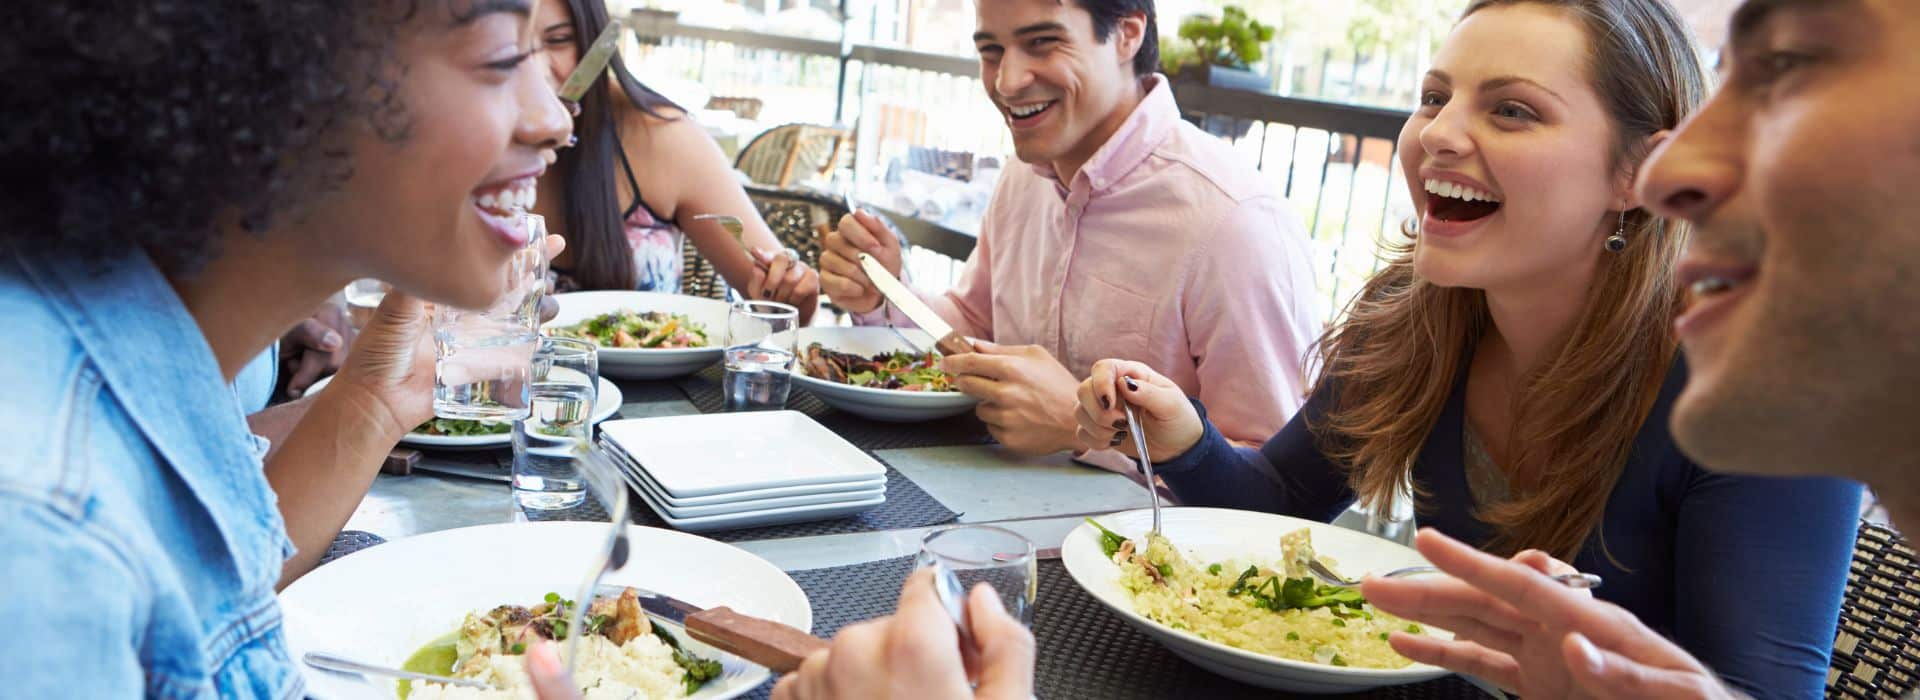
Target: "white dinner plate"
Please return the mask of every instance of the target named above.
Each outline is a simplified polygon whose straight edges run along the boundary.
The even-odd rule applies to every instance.
[[[1084,522],[1062,544],[1062,560],[1071,577],[1093,597],[1182,658],[1211,671],[1242,682],[1285,691],[1312,693],[1343,693],[1424,681],[1450,674],[1444,669],[1420,663],[1393,670],[1343,667],[1266,656],[1204,639],[1184,630],[1174,629],[1134,612],[1130,597],[1121,584],[1118,566],[1102,552],[1099,531]],[[1428,564],[1415,550],[1365,533],[1318,522],[1272,514],[1224,509],[1183,507],[1162,509],[1162,533],[1193,562],[1206,562],[1233,559],[1245,562],[1281,562],[1280,536],[1301,528],[1310,529],[1315,551],[1339,562],[1342,572],[1351,576]],[[1124,537],[1143,538],[1151,525],[1151,510],[1135,510],[1095,518],[1103,525]],[[1444,631],[1428,628],[1436,636],[1449,637]]]
[[[645,469],[665,494],[677,497],[693,497],[788,486],[866,482],[886,476],[886,466],[802,413],[793,410],[693,415],[609,421],[601,425],[602,435]]]
[[[872,501],[877,498],[884,504],[885,492],[884,478],[875,487],[816,494],[749,500],[698,506],[678,506],[667,501],[664,492],[642,468],[633,470],[632,475],[640,489],[663,517],[669,516],[683,520],[688,519],[779,510],[810,508],[823,512],[831,511],[839,514],[849,507],[879,505]],[[806,510],[794,510],[796,515]]]
[[[890,422],[917,422],[953,416],[973,410],[979,401],[958,392],[918,392],[860,387],[810,376],[805,369],[805,358],[811,343],[819,342],[824,349],[867,356],[898,351],[913,352],[917,349],[900,338],[893,329],[881,327],[821,327],[800,329],[796,346],[799,357],[793,375],[796,382],[832,407],[874,420]],[[932,337],[919,329],[898,329],[923,348],[933,348]]]
[[[785,507],[696,517],[681,517],[671,514],[670,510],[656,500],[655,492],[645,483],[628,475],[630,485],[635,486],[643,500],[661,519],[674,528],[691,532],[702,532],[825,520],[855,515],[885,504],[884,491],[879,495],[855,501]]]
[[[585,522],[537,522],[479,526],[438,532],[397,540],[345,556],[302,577],[280,594],[288,646],[296,660],[309,651],[327,651],[381,666],[398,667],[420,646],[456,628],[466,613],[505,604],[532,605],[550,591],[572,599],[587,572],[599,563],[609,524]],[[606,584],[637,586],[670,595],[703,607],[729,606],[744,613],[811,630],[812,616],[808,599],[795,582],[775,566],[743,550],[700,537],[662,529],[633,526],[627,530],[634,558],[621,570],[606,574]],[[704,700],[728,699],[749,691],[769,678],[768,670],[676,634],[701,656],[721,660],[726,672],[692,697]],[[309,695],[327,700],[351,698],[394,698],[394,682],[316,670],[301,664]]]
[[[400,444],[420,448],[443,450],[471,450],[510,447],[512,442],[511,431],[490,435],[466,436],[441,436],[410,432],[400,438]],[[599,423],[617,413],[624,402],[623,392],[605,377],[599,377],[595,403],[591,417],[592,422]],[[321,379],[308,388],[304,395],[311,395],[319,391],[331,381],[331,376]]]
[[[680,498],[662,493],[664,505],[681,508],[752,502],[801,496],[816,496],[831,497],[824,500],[843,499],[842,495],[852,492],[884,492],[886,477],[882,475],[869,480],[848,482],[803,485],[738,491],[705,496]],[[615,443],[602,439],[600,444],[619,457],[619,466],[624,470],[638,470],[651,483],[658,487],[633,458],[629,456]]]
[[[600,372],[607,376],[628,379],[662,379],[692,374],[720,360],[723,354],[729,307],[727,303],[713,299],[666,293],[627,291],[591,291],[557,294],[553,296],[560,307],[556,317],[542,327],[547,332],[556,327],[572,325],[602,314],[618,311],[648,312],[653,311],[682,314],[704,329],[710,342],[707,347],[672,349],[627,349],[600,347],[599,352]]]

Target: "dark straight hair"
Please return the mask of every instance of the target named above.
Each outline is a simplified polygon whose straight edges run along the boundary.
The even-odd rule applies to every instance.
[[[612,100],[621,98],[604,79],[599,81],[583,96],[575,123],[576,147],[560,150],[556,166],[563,188],[562,202],[569,248],[575,252],[571,274],[583,289],[633,290],[637,282],[631,250],[627,242],[617,181],[626,177],[619,165],[621,143],[617,139],[619,127]],[[684,112],[683,108],[637,81],[616,53],[608,65],[630,105],[646,114],[661,119],[677,119],[662,108]],[[566,0],[572,18],[574,41],[582,55],[610,22],[604,0]]]
[[[1133,58],[1132,67],[1136,78],[1145,78],[1159,71],[1159,59],[1156,12],[1154,0],[1076,0],[1077,4],[1091,14],[1095,38],[1103,43],[1110,38],[1120,18],[1133,13],[1143,13],[1146,21],[1141,44]]]

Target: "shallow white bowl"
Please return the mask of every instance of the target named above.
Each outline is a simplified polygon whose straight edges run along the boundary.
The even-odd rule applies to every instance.
[[[397,668],[422,645],[456,628],[467,612],[508,604],[531,605],[551,591],[572,599],[591,567],[598,564],[610,525],[590,522],[538,522],[489,525],[436,532],[378,545],[331,562],[302,577],[280,594],[288,646],[296,661],[307,651],[327,651],[379,665]],[[724,606],[810,631],[813,614],[804,592],[782,570],[746,551],[701,537],[662,529],[631,526],[628,532],[634,560],[604,578],[606,584],[639,586],[705,607]],[[704,656],[721,660],[726,672],[692,697],[707,700],[731,698],[749,691],[769,678],[767,669],[720,653],[677,632],[676,636]],[[394,698],[395,682],[316,670],[301,664],[309,696],[321,698]]]
[[[691,321],[704,327],[710,342],[709,347],[680,349],[639,349],[599,348],[599,368],[602,375],[627,379],[662,379],[692,374],[720,360],[723,355],[729,305],[719,300],[675,294],[627,291],[592,291],[553,295],[560,307],[556,318],[544,325],[545,329],[572,325],[598,315],[622,310],[638,312],[654,311],[683,314]]]
[[[1062,544],[1062,560],[1072,578],[1093,597],[1177,655],[1205,669],[1242,682],[1285,691],[1313,693],[1343,693],[1424,681],[1450,674],[1444,669],[1422,664],[1391,670],[1342,667],[1271,657],[1222,644],[1161,624],[1135,612],[1129,595],[1121,585],[1119,567],[1102,553],[1099,531],[1084,522]],[[1339,561],[1342,573],[1355,576],[1427,563],[1416,551],[1385,539],[1323,523],[1267,513],[1209,508],[1167,508],[1162,511],[1162,532],[1193,562],[1208,562],[1235,559],[1248,562],[1281,562],[1280,536],[1304,527],[1311,530],[1315,551]],[[1116,533],[1131,538],[1144,538],[1151,525],[1151,511],[1139,509],[1095,518]],[[1436,636],[1449,636],[1444,631],[1429,629]]]
[[[917,422],[953,416],[973,410],[979,401],[958,392],[917,392],[860,387],[808,376],[804,363],[807,347],[818,341],[825,349],[868,356],[889,352],[918,350],[899,337],[894,330],[882,327],[821,327],[801,329],[796,349],[799,356],[793,376],[795,381],[832,407],[874,420],[889,422]],[[917,329],[899,329],[921,347],[933,347],[931,335]]]

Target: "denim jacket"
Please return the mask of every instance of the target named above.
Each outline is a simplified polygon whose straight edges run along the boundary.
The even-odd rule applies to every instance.
[[[199,328],[165,279],[145,255],[135,251],[104,262],[61,260],[38,251],[0,249],[0,385],[9,394],[0,407],[0,612],[16,632],[0,636],[0,696],[17,697],[281,698],[299,695],[303,687],[285,647],[274,586],[292,547],[262,469],[262,442],[252,437],[233,388],[226,382]]]

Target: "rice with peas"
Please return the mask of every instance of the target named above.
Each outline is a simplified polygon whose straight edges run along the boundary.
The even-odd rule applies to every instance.
[[[1386,637],[1393,631],[1425,633],[1419,625],[1385,614],[1359,598],[1357,591],[1337,593],[1346,603],[1307,608],[1272,609],[1238,583],[1274,581],[1271,588],[1276,594],[1287,573],[1256,565],[1251,575],[1246,562],[1227,561],[1201,568],[1192,564],[1164,538],[1155,536],[1144,555],[1133,555],[1129,539],[1114,556],[1121,569],[1121,584],[1129,593],[1136,612],[1157,622],[1229,646],[1273,657],[1355,668],[1398,669],[1413,663],[1391,650]],[[1293,586],[1314,591],[1313,581],[1296,579]],[[1332,594],[1333,589],[1317,587],[1320,592]],[[1297,559],[1290,550],[1285,560]],[[1309,544],[1304,556],[1312,558]]]

